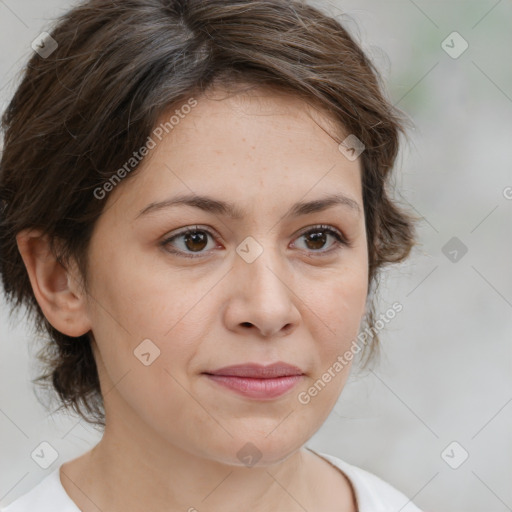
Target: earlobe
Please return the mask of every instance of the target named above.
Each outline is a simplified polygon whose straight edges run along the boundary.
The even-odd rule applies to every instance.
[[[32,288],[37,301],[45,316],[52,326],[64,334],[74,337],[80,336],[88,332],[91,328],[86,306],[86,296],[81,290],[78,273],[65,268],[57,259],[55,255],[51,252],[48,237],[39,230],[24,230],[16,236],[18,248],[28,273]]]

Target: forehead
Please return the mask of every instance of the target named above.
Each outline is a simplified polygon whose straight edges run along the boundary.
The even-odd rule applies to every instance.
[[[138,168],[136,176],[121,185],[128,206],[142,208],[148,204],[168,199],[174,193],[193,195],[212,196],[238,204],[252,202],[264,192],[268,200],[276,204],[286,202],[286,198],[294,199],[293,204],[301,199],[308,200],[327,194],[342,193],[356,200],[361,194],[361,160],[350,161],[341,154],[337,146],[345,135],[342,125],[296,96],[273,90],[259,88],[248,91],[238,92],[216,89],[196,99],[195,107],[180,111],[179,105],[161,115],[155,127],[162,137],[155,137],[156,146]],[[182,104],[191,104],[185,99]]]
[[[321,106],[318,100],[310,99],[306,100],[291,92],[267,85],[263,86],[245,85],[240,84],[229,88],[222,86],[213,87],[197,98],[197,105],[184,117],[201,122],[194,127],[199,131],[202,127],[204,132],[210,124],[216,124],[222,119],[228,119],[238,127],[245,127],[249,131],[263,127],[266,131],[271,124],[274,129],[291,132],[305,130],[314,138],[316,134],[312,132],[314,126],[335,143],[341,142],[348,134],[341,122],[333,117],[325,106]],[[169,118],[169,110],[161,114],[158,124],[165,123]],[[178,130],[172,129],[177,136],[184,134],[184,130]],[[179,104],[171,109],[171,113],[180,108]],[[230,126],[225,124],[224,131],[230,130]],[[213,137],[217,132],[210,133]],[[189,130],[191,123],[187,123]],[[179,124],[184,124],[182,119]]]

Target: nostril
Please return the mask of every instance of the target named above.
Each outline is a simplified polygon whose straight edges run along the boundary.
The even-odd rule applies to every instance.
[[[244,322],[241,324],[245,327],[250,327],[253,325],[249,322]]]

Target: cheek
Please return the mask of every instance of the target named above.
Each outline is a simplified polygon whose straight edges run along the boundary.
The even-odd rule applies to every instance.
[[[368,274],[364,266],[355,265],[353,266],[346,266],[333,272],[314,287],[310,285],[310,291],[306,296],[317,326],[315,339],[323,339],[329,342],[328,345],[339,348],[341,344],[349,342],[349,338],[356,337],[360,322],[364,314],[368,288],[367,283]]]
[[[316,359],[314,379],[308,385],[312,385],[316,379],[321,379],[327,385],[319,384],[321,390],[315,398],[313,407],[326,410],[335,402],[347,379],[351,365],[351,359],[340,366],[339,357],[344,355],[357,340],[360,324],[365,311],[367,292],[367,280],[368,276],[363,257],[361,264],[345,265],[319,280],[308,280],[303,291],[303,296],[307,298],[302,313],[302,317],[308,324],[307,329],[311,332],[312,346],[312,356]]]
[[[163,281],[161,275],[151,271],[134,273],[132,265],[112,265],[109,271],[98,272],[95,278],[96,286],[93,295],[102,301],[94,301],[93,333],[98,343],[103,373],[104,392],[113,389],[109,410],[124,415],[134,415],[144,423],[152,424],[164,434],[178,434],[179,425],[172,426],[168,421],[180,411],[187,410],[189,417],[205,420],[184,388],[187,379],[186,370],[198,349],[196,340],[201,339],[196,330],[199,324],[193,321],[195,317],[194,302],[197,302],[197,293],[183,293],[183,283],[177,283],[170,272],[168,282]]]
[[[153,258],[145,258],[142,251],[138,252],[133,248],[120,246],[114,248],[109,246],[101,248],[102,257],[97,259],[92,278],[94,299],[92,305],[101,322],[112,323],[114,328],[129,336],[133,341],[154,336],[162,337],[184,313],[184,300],[187,290],[171,270],[166,273],[158,271]]]
[[[98,341],[108,389],[121,379],[122,387],[116,386],[124,401],[137,411],[138,416],[145,418],[148,422],[165,425],[165,417],[187,409],[192,416],[198,415],[204,424],[205,419],[183,387],[188,388],[189,371],[202,347],[202,341],[208,339],[212,316],[217,309],[212,301],[215,293],[209,293],[218,278],[204,276],[192,280],[183,273],[134,260],[127,257],[121,259],[118,251],[112,257],[109,267],[101,267],[95,275],[95,296],[101,299],[104,307],[96,307],[93,331]],[[148,271],[135,271],[147,267]],[[145,367],[144,360],[151,363]]]

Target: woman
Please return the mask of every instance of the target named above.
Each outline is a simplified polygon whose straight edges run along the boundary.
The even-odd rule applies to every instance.
[[[196,0],[89,0],[70,10],[47,37],[41,39],[3,119],[5,141],[0,170],[1,224],[1,274],[6,297],[15,306],[24,304],[32,311],[37,327],[50,338],[42,357],[49,366],[39,380],[54,387],[62,404],[104,430],[102,440],[87,453],[58,467],[31,491],[8,506],[5,511],[230,511],[418,511],[408,498],[381,479],[334,456],[318,453],[304,446],[330,414],[348,377],[354,354],[361,352],[369,357],[376,348],[373,295],[380,267],[406,259],[414,242],[413,218],[393,203],[386,190],[405,120],[381,94],[377,71],[339,22],[300,1]],[[363,320],[371,336],[357,336]]]

